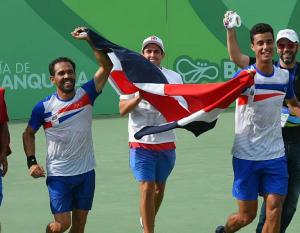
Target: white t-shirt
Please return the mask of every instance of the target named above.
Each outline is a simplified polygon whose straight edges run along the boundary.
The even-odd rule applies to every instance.
[[[155,126],[160,125],[166,123],[164,116],[158,111],[148,102],[146,100],[142,99],[138,105],[129,113],[128,127],[129,137],[129,142],[135,142],[151,144],[156,144],[170,142],[174,142],[176,138],[175,135],[175,131],[173,130],[156,134],[148,135],[145,136],[139,140],[134,139],[134,134],[146,126]],[[161,70],[167,80],[169,84],[183,84],[181,76],[177,73],[171,70],[162,67]],[[140,94],[136,93],[131,95],[121,95],[120,98],[122,100],[129,100]]]
[[[85,173],[95,168],[95,161],[93,148],[91,127],[92,123],[92,106],[96,98],[101,93],[97,93],[95,87],[94,80],[91,80],[76,90],[76,94],[71,100],[65,101],[60,99],[56,93],[39,102],[34,108],[29,122],[29,126],[36,130],[43,126],[45,133],[47,145],[47,156],[46,160],[47,176],[71,176]]]
[[[281,109],[285,96],[289,99],[294,97],[291,79],[287,70],[283,70],[274,66],[274,71],[272,75],[267,76],[256,69],[256,74],[254,78],[255,83],[252,87],[245,90],[237,100],[235,119],[235,137],[232,152],[233,156],[237,158],[257,161],[275,159],[285,155],[283,139],[282,140],[281,117]]]

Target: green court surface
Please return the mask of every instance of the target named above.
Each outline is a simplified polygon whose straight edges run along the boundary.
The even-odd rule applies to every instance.
[[[156,220],[156,233],[213,233],[216,226],[224,223],[228,215],[236,210],[235,201],[231,195],[232,178],[231,155],[230,151],[232,145],[234,129],[234,113],[230,111],[221,115],[216,128],[197,138],[190,133],[183,130],[177,130],[177,159],[175,168],[168,181],[165,198]],[[93,124],[94,147],[97,160],[96,177],[96,189],[93,209],[90,213],[86,228],[86,233],[140,233],[138,204],[139,200],[138,186],[133,178],[128,163],[127,118],[109,117],[105,118],[95,118]],[[52,218],[49,208],[47,189],[45,185],[45,179],[33,179],[28,174],[21,136],[26,124],[25,122],[15,122],[10,124],[13,153],[9,159],[9,171],[4,180],[4,200],[0,210],[0,219],[2,226],[2,233],[40,233],[45,232],[45,226]],[[40,130],[36,137],[36,155],[40,163],[45,164],[45,142],[43,130]],[[299,210],[287,232],[295,233],[300,231],[300,213]],[[253,223],[239,232],[245,233],[255,233],[257,218]]]

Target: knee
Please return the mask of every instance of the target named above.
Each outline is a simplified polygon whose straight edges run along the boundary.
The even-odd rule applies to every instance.
[[[155,195],[159,196],[163,196],[164,194],[164,187],[157,185],[155,188]]]
[[[256,218],[256,213],[250,213],[246,214],[240,215],[239,219],[241,224],[244,226],[248,225],[249,224]]]
[[[46,232],[49,233],[62,233],[64,232],[70,227],[71,223],[70,221],[60,222],[55,221],[50,223],[47,226]]]
[[[282,213],[282,205],[277,205],[269,207],[266,215],[266,219],[273,220],[278,219],[279,215],[280,217]]]
[[[284,201],[284,199],[281,199],[283,200],[268,202],[268,203],[266,207],[267,212],[276,214],[277,213],[281,213]]]
[[[148,183],[141,185],[141,188],[140,189],[142,197],[147,198],[145,199],[154,198],[155,193],[156,191],[154,185],[150,184],[146,184]]]

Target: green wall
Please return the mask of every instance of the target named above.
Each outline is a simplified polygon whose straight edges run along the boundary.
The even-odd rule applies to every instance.
[[[242,16],[243,24],[238,30],[238,37],[242,50],[250,55],[248,32],[252,25],[259,22],[265,22],[271,24],[276,32],[280,29],[288,27],[300,32],[300,22],[295,16],[300,14],[300,1],[294,0],[285,1],[255,0],[250,1],[226,0],[156,0],[149,1],[141,0],[84,0],[45,1],[39,0],[1,0],[1,12],[0,17],[2,29],[0,48],[1,53],[0,66],[0,86],[5,87],[7,91],[6,96],[10,119],[25,119],[29,117],[32,108],[37,101],[52,93],[54,89],[50,82],[48,72],[48,63],[53,59],[59,56],[69,56],[77,63],[77,85],[81,84],[92,77],[97,67],[91,51],[86,43],[72,39],[70,33],[74,27],[81,25],[91,27],[112,41],[135,51],[140,51],[140,45],[142,40],[149,35],[156,34],[164,40],[166,51],[165,66],[181,73],[186,83],[200,83],[226,81],[237,68],[229,61],[226,46],[226,34],[222,23],[223,15],[227,9],[234,9]],[[95,103],[94,114],[113,114],[118,113],[118,97],[108,84],[103,94]]]

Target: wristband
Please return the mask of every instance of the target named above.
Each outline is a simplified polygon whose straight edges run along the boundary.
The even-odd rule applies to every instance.
[[[37,161],[35,156],[33,155],[29,156],[27,156],[27,163],[28,169],[33,165],[37,164]]]

